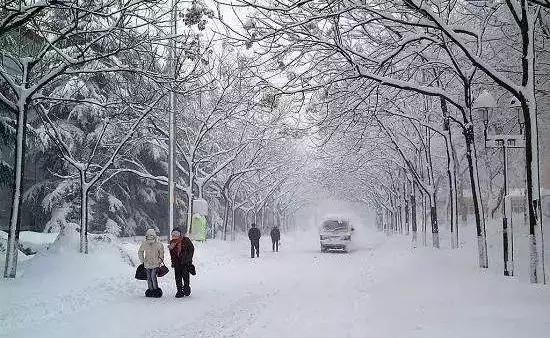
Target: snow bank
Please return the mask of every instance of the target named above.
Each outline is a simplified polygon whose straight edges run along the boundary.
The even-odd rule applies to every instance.
[[[20,234],[20,243],[24,248],[28,248],[34,253],[45,250],[48,246],[54,242],[58,235],[58,233],[46,233],[27,231],[22,231]]]
[[[54,242],[58,235],[58,233],[44,233],[28,231],[21,231],[19,237],[19,244],[22,249],[26,252],[31,255],[39,251],[46,249],[50,244]],[[5,231],[0,231],[0,250],[4,250],[2,251],[5,252],[5,244],[7,241],[8,235]]]
[[[134,293],[137,283],[127,277],[134,273],[134,269],[123,260],[119,247],[115,244],[92,237],[90,241],[90,253],[86,255],[78,254],[79,240],[79,234],[70,230],[69,233],[59,237],[45,250],[38,253],[31,259],[21,262],[18,266],[18,276],[14,279],[0,279],[0,298],[2,302],[0,309],[0,337],[5,332],[34,323],[38,317],[42,321],[61,318],[65,315],[82,310],[99,303],[105,302],[116,296],[121,296]],[[36,239],[39,243],[40,235],[31,239]],[[29,318],[34,318],[29,323]]]
[[[5,259],[7,247],[7,243],[8,235],[6,232],[0,230],[0,266],[2,270],[2,272],[5,264]],[[31,258],[32,256],[27,255],[26,253],[20,250],[18,250],[18,260],[21,261],[25,261]]]

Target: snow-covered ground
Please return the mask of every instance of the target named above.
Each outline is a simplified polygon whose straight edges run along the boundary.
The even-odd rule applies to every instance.
[[[438,337],[546,337],[550,331],[550,287],[529,284],[503,278],[492,272],[480,272],[472,261],[472,249],[467,246],[458,252],[445,249],[436,252],[427,248],[411,249],[408,237],[390,236],[360,228],[356,233],[357,249],[348,254],[319,252],[318,237],[315,232],[297,232],[283,237],[279,254],[271,252],[268,238],[262,238],[260,259],[250,259],[248,245],[244,239],[233,242],[212,241],[196,244],[197,277],[191,280],[193,292],[190,298],[176,299],[172,273],[159,280],[165,294],[161,299],[144,298],[145,282],[133,280],[134,269],[122,257],[127,253],[135,255],[136,244],[130,241],[117,246],[106,243],[94,243],[92,254],[85,256],[73,253],[76,243],[69,238],[22,264],[20,275],[16,280],[0,280],[0,336],[7,337],[289,337]]]

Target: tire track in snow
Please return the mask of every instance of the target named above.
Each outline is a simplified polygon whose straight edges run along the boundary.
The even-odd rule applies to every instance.
[[[141,337],[179,337],[183,336],[190,337],[238,337],[243,335],[243,333],[258,316],[268,305],[270,299],[278,294],[280,290],[275,290],[261,296],[253,293],[249,293],[243,297],[239,297],[220,307],[201,313],[199,321],[189,322],[182,321],[182,323],[166,329],[158,329],[147,332]]]

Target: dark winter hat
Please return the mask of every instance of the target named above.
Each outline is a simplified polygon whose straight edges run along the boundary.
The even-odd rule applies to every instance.
[[[256,225],[257,224],[253,223],[252,222],[251,227],[256,227]]]

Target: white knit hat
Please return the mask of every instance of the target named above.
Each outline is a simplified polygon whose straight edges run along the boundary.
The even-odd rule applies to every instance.
[[[157,236],[155,230],[151,228],[146,231],[146,238],[155,239],[156,239]]]

